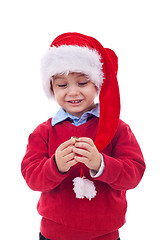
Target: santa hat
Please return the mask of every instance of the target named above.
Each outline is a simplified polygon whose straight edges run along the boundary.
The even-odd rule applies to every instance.
[[[56,38],[52,43],[47,51],[42,58],[41,65],[42,78],[44,90],[48,97],[54,96],[51,89],[50,84],[51,77],[57,74],[64,73],[68,74],[70,72],[81,72],[87,75],[92,82],[97,86],[100,91],[99,97],[100,111],[100,115],[98,127],[96,136],[95,140],[95,144],[97,148],[100,152],[109,144],[113,137],[117,129],[119,120],[120,108],[120,102],[119,89],[117,80],[118,60],[117,56],[111,49],[105,48],[95,39],[91,37],[77,33],[64,33]]]

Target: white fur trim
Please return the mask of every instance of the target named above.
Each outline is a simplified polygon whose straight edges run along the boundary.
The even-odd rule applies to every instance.
[[[81,72],[87,75],[92,82],[100,89],[102,85],[103,81],[103,74],[101,58],[97,51],[94,49],[90,49],[87,47],[83,47],[68,45],[64,45],[57,47],[53,46],[46,52],[42,58],[41,63],[41,71],[42,75],[43,87],[45,92],[48,97],[52,96],[53,94],[50,89],[50,81],[51,77],[57,74],[63,73],[67,74],[70,72]]]

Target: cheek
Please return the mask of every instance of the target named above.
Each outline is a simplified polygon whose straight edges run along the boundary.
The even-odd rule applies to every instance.
[[[95,98],[98,94],[98,92],[96,88],[94,87],[90,88],[89,87],[86,91],[86,95],[87,95],[91,98]]]
[[[55,90],[53,90],[54,97],[57,102],[59,98],[59,95],[57,91]]]
[[[65,97],[65,92],[63,91],[55,91],[54,93],[56,101],[59,102],[63,101]]]

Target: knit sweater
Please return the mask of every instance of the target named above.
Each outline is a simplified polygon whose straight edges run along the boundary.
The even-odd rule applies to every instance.
[[[113,240],[118,239],[118,230],[125,222],[125,216],[127,207],[126,194],[126,190],[136,187],[142,178],[145,168],[144,159],[137,141],[130,128],[127,124],[120,120],[116,134],[110,143],[101,153],[103,155],[105,166],[103,173],[98,178],[92,178],[87,167],[83,166],[85,177],[93,181],[96,187],[97,193],[96,197],[90,201],[87,199],[77,199],[73,190],[73,184],[72,180],[80,174],[81,165],[78,163],[74,166],[65,174],[61,174],[58,170],[54,159],[56,150],[59,145],[74,136],[81,137],[88,137],[94,140],[95,138],[99,119],[94,117],[87,122],[77,127],[67,121],[56,124],[53,128],[51,125],[51,119],[39,125],[29,137],[26,153],[22,162],[22,173],[29,187],[33,190],[42,192],[37,207],[39,213],[42,217],[41,228],[41,232],[46,238],[58,240],[83,240],[95,239],[94,237],[105,235],[104,239]],[[73,236],[72,232],[78,232],[77,236]],[[99,240],[104,238],[95,238]]]

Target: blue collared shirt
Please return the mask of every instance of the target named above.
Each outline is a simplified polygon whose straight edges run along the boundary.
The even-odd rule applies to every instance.
[[[94,108],[90,111],[84,113],[81,117],[82,118],[79,118],[70,114],[67,112],[62,108],[60,108],[58,112],[56,114],[52,119],[51,121],[51,125],[53,126],[60,122],[65,121],[63,120],[69,119],[73,121],[72,124],[76,126],[78,126],[86,122],[88,118],[93,117],[95,116],[99,118],[99,104],[96,104],[96,107]]]

